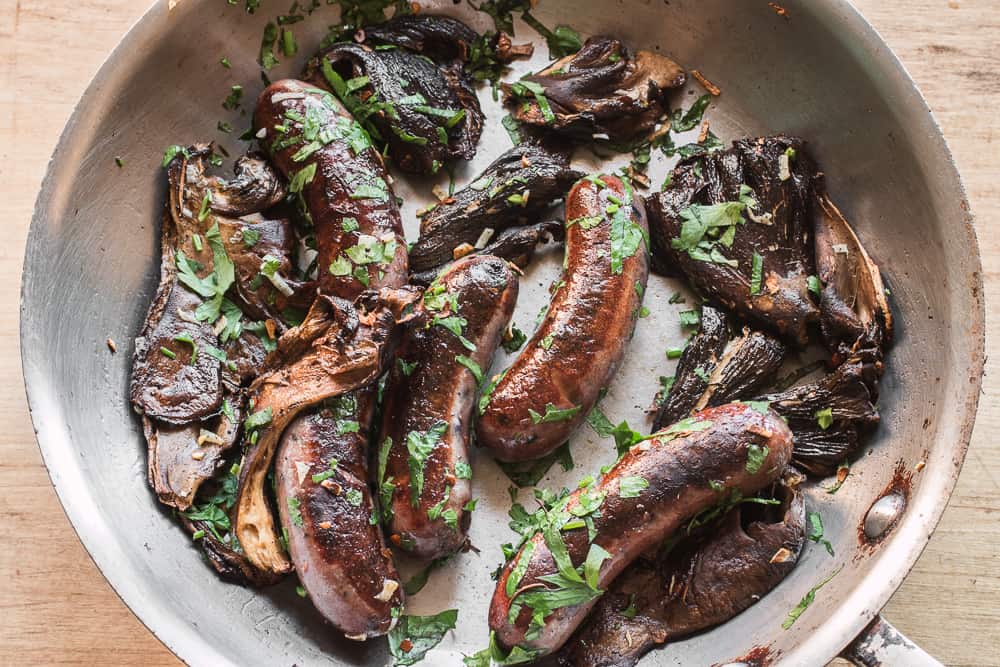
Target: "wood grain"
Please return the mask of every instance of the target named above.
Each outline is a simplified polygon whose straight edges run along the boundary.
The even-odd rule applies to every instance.
[[[0,665],[177,665],[177,661],[138,621],[119,600],[86,555],[60,507],[40,459],[33,436],[21,382],[18,346],[19,279],[24,242],[36,193],[55,142],[78,97],[113,46],[143,10],[145,3],[126,0],[0,0],[0,211],[8,241],[0,247],[0,325],[0,422],[8,425],[0,433],[0,563],[0,614]],[[856,0],[857,5],[880,31],[920,85],[943,128],[964,177],[974,212],[982,251],[988,304],[1000,303],[1000,229],[991,219],[1000,206],[1000,161],[995,141],[1000,125],[1000,0]],[[979,418],[963,473],[941,524],[915,569],[886,608],[887,618],[928,651],[949,665],[1000,665],[1000,491],[1000,442],[991,436],[1000,426],[996,357],[989,359]],[[1000,324],[1000,310],[987,313],[987,329],[991,344]]]

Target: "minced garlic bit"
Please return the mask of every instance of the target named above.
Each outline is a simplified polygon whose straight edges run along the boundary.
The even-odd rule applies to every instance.
[[[266,127],[262,127],[255,135],[256,138],[261,140],[267,137],[267,129]]]
[[[193,460],[199,461],[203,460],[205,456],[204,450],[196,450],[191,454]]]
[[[474,245],[476,249],[480,250],[484,249],[489,242],[492,238],[495,232],[493,228],[486,227],[482,232]]]
[[[788,153],[783,153],[778,157],[779,171],[779,177],[781,181],[786,181],[791,178],[790,163],[790,159]]]
[[[114,340],[110,338],[107,338],[106,342],[107,346],[112,353],[116,353],[117,352],[117,348],[116,344]]]
[[[201,446],[207,442],[211,444],[220,445],[224,443],[224,440],[217,433],[201,428],[197,441],[198,446]]]
[[[391,579],[384,580],[382,589],[379,594],[375,595],[375,599],[384,602],[389,601],[394,593],[399,587],[399,582]]]

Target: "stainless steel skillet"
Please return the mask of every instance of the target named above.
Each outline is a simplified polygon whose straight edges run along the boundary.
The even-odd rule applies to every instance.
[[[659,48],[686,66],[700,69],[724,91],[708,114],[714,131],[724,138],[780,131],[806,136],[825,170],[832,194],[886,273],[899,327],[882,393],[883,423],[838,494],[810,493],[809,504],[822,513],[836,556],[811,548],[790,578],[757,605],[721,628],[651,654],[643,665],[724,664],[751,656],[791,665],[823,664],[861,632],[899,585],[929,539],[956,481],[972,428],[982,375],[984,314],[979,256],[964,192],[944,141],[920,94],[888,48],[849,4],[840,0],[783,1],[787,19],[760,0],[543,0],[535,13],[545,24],[568,23],[584,34],[614,33],[636,48]],[[223,119],[242,131],[248,121],[220,107],[231,85],[242,84],[250,101],[261,87],[255,61],[263,25],[286,7],[265,3],[254,17],[221,1],[159,1],[123,40],[85,93],[59,142],[40,194],[27,245],[22,298],[22,354],[29,401],[40,446],[66,512],[95,561],[124,600],[159,638],[187,663],[213,665],[387,664],[382,645],[358,647],[336,639],[290,585],[260,593],[220,583],[146,488],[143,441],[125,395],[132,338],[138,330],[155,283],[158,218],[163,195],[159,158],[165,145],[217,137],[236,153],[242,144],[214,128]],[[459,608],[459,629],[428,657],[429,665],[451,665],[485,644],[489,573],[500,560],[499,543],[506,540],[507,482],[485,456],[475,462],[480,507],[471,536],[483,553],[461,557],[413,601],[413,614]],[[679,285],[660,279],[649,289],[650,318],[642,321],[625,366],[602,406],[610,416],[640,424],[658,377],[671,371],[661,352],[682,338],[668,297]],[[575,471],[555,471],[545,486],[567,485],[613,458],[613,447],[587,431],[574,438]],[[906,503],[899,520],[872,545],[859,539],[869,507],[890,488],[904,488]],[[548,255],[525,278],[516,319],[530,324],[559,259]],[[918,664],[885,626],[876,625],[857,649],[898,664]],[[456,176],[461,183],[508,145],[495,108],[475,162]],[[304,56],[313,50],[337,12],[325,8],[295,29]],[[408,233],[416,234],[412,212],[430,199],[430,183],[398,181],[397,192],[406,199]],[[842,565],[842,569],[790,630],[780,623],[808,590]],[[446,0],[424,4],[485,27],[482,16]],[[274,69],[272,77],[297,72],[302,56]],[[541,43],[535,60],[517,71],[538,66],[547,51]],[[104,346],[108,336],[119,342],[116,356]],[[891,487],[894,476],[909,477],[909,483]],[[218,65],[222,55],[234,63],[231,71]],[[676,101],[686,107],[693,98],[683,92]],[[113,156],[124,156],[126,169],[116,168]],[[519,40],[536,37],[519,25]]]

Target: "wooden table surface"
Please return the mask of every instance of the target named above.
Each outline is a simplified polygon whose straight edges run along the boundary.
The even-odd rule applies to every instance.
[[[0,393],[0,473],[0,553],[0,665],[102,664],[175,665],[179,663],[141,624],[120,601],[88,557],[62,511],[39,456],[26,408],[18,349],[18,303],[23,248],[33,204],[52,149],[76,101],[108,53],[148,3],[134,0],[0,0],[0,219],[9,237],[0,253],[0,376],[5,378]],[[954,152],[975,212],[989,305],[1000,300],[1000,226],[990,221],[1000,208],[1000,156],[993,138],[1000,138],[1000,0],[855,0],[900,57],[928,99]],[[927,550],[884,612],[888,619],[929,652],[950,665],[1000,665],[1000,441],[993,435],[1000,424],[996,359],[999,354],[990,359],[975,433],[956,492]],[[991,340],[1000,322],[996,310],[987,313],[987,330]]]

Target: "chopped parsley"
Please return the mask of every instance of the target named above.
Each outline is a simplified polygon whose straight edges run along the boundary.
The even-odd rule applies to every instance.
[[[288,511],[290,519],[294,526],[301,527],[304,525],[303,519],[301,513],[301,507],[300,502],[297,498],[289,497],[287,500]]]
[[[575,406],[563,409],[557,407],[551,403],[545,405],[545,413],[541,414],[531,408],[527,409],[534,424],[551,423],[570,420],[582,409],[582,406]]]
[[[482,382],[483,373],[482,369],[476,361],[467,356],[461,355],[457,355],[454,360],[469,370],[473,375],[477,383]]]
[[[428,459],[448,427],[444,421],[439,421],[427,431],[423,432],[417,431],[412,431],[406,435],[406,444],[408,455],[408,466],[411,478],[411,504],[415,507],[419,506],[419,499],[423,491],[424,477],[424,467]]]
[[[558,462],[564,471],[573,470],[574,464],[568,440],[552,452],[541,458],[536,460],[515,463],[497,462],[501,469],[510,480],[519,488],[534,486],[548,473],[554,463]]]
[[[761,293],[761,285],[763,274],[763,257],[756,252],[754,252],[752,258],[750,289],[750,295],[756,295]]]
[[[783,629],[788,630],[814,601],[816,596],[817,591],[828,583],[841,571],[842,567],[836,570],[828,577],[812,588],[807,593],[794,608],[789,611],[786,618],[781,625]]]
[[[768,455],[769,451],[768,447],[756,445],[751,443],[747,449],[747,460],[745,466],[746,471],[751,474],[755,474],[760,471]]]
[[[824,531],[821,516],[817,513],[811,511],[807,513],[807,518],[809,525],[809,529],[807,535],[808,539],[818,544],[822,544],[826,549],[830,556],[834,556],[834,551],[832,545],[828,540],[824,538]]]
[[[268,407],[263,410],[255,412],[246,418],[244,422],[244,429],[247,431],[257,430],[271,423],[272,419],[272,407]]]
[[[458,609],[451,609],[432,616],[400,615],[396,624],[388,635],[389,650],[394,660],[394,665],[401,666],[413,665],[422,660],[429,651],[441,642],[445,634],[455,628],[458,615]]]
[[[509,337],[505,337],[501,344],[505,351],[512,354],[519,350],[527,340],[527,335],[515,325],[511,324],[509,331]]]
[[[645,478],[637,476],[629,476],[621,479],[619,489],[619,496],[622,498],[631,498],[638,497],[641,493],[641,491],[649,487],[649,482]]]
[[[815,412],[815,418],[817,423],[821,429],[826,430],[832,426],[833,420],[832,408],[828,407]]]

